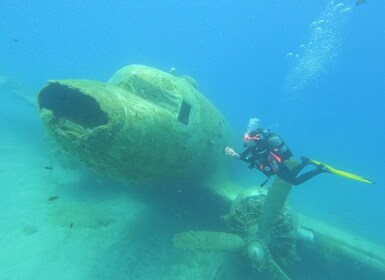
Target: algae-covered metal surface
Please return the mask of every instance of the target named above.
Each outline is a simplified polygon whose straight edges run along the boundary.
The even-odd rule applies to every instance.
[[[41,118],[46,129],[56,142],[60,146],[78,159],[102,174],[126,181],[157,182],[159,184],[166,183],[170,185],[182,182],[198,182],[209,176],[220,165],[223,149],[230,136],[230,130],[225,120],[218,110],[198,91],[192,79],[188,77],[179,77],[144,65],[131,65],[118,70],[107,83],[85,80],[51,80],[39,93],[38,102]]]
[[[383,245],[367,240],[353,232],[348,231],[331,225],[324,221],[317,220],[308,216],[302,215],[298,215],[301,228],[311,234],[311,238],[302,238],[297,249],[301,258],[297,265],[291,269],[297,270],[302,267],[302,274],[305,275],[311,270],[313,271],[314,279],[385,279],[385,249]]]
[[[238,194],[238,198],[232,201],[230,212],[224,219],[231,228],[231,233],[226,232],[191,231],[178,234],[174,236],[174,245],[181,250],[209,252],[227,252],[232,256],[221,263],[221,266],[234,273],[228,278],[228,271],[219,271],[216,279],[282,279],[303,280],[312,279],[316,280],[333,279],[385,279],[385,248],[379,244],[367,240],[351,232],[331,225],[326,222],[286,210],[287,204],[279,217],[267,232],[265,238],[269,245],[269,251],[273,256],[275,261],[275,268],[265,262],[264,267],[257,267],[249,254],[252,243],[249,243],[255,235],[258,242],[258,235],[250,234],[249,230],[245,231],[246,235],[242,234],[242,225],[252,225],[258,223],[257,214],[263,213],[266,191],[259,188],[250,188]],[[281,219],[289,213],[291,219]],[[263,260],[267,256],[262,254],[258,257]],[[250,266],[249,271],[243,266]],[[283,271],[278,276],[276,271]],[[257,228],[256,234],[261,229]],[[239,267],[242,263],[242,271]],[[247,271],[246,275],[243,271]]]

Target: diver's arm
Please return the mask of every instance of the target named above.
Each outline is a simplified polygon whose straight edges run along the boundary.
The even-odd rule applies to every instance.
[[[250,162],[252,161],[250,157],[249,156],[250,152],[251,154],[250,149],[250,147],[248,147],[240,154],[238,159],[242,160],[246,162]]]
[[[238,159],[240,159],[241,156],[237,153],[236,153],[234,149],[229,147],[225,147],[225,150],[224,151],[226,155],[237,158]]]
[[[250,149],[249,147],[246,149],[240,154],[236,153],[235,150],[229,147],[226,147],[225,150],[225,154],[227,155],[243,161],[248,162],[252,162],[252,158],[249,158],[248,156],[250,153]]]

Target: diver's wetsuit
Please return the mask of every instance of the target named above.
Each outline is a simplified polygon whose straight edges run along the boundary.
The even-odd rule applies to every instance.
[[[276,175],[293,185],[298,185],[325,171],[321,168],[317,168],[309,171],[299,176],[298,175],[308,164],[308,162],[303,160],[303,161],[294,167],[294,168],[290,169],[284,164],[281,165]]]
[[[284,162],[288,160],[294,155],[279,136],[266,130],[258,134],[260,135],[260,140],[255,141],[255,145],[253,146],[249,145],[244,152],[241,153],[239,159],[250,163],[249,168],[257,168],[267,176],[277,175],[284,180],[294,185],[298,185],[323,172],[323,168],[317,168],[307,172],[298,176],[299,173],[309,164],[309,160],[304,160],[293,168],[290,169]]]

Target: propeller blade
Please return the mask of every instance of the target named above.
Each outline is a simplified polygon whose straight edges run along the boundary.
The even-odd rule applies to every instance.
[[[291,189],[291,184],[278,177],[276,177],[266,196],[259,221],[257,229],[258,229],[258,235],[261,240],[266,242],[271,232],[272,223],[278,216],[283,208],[288,196]],[[277,280],[291,280],[274,260],[271,256],[268,257],[266,257],[266,264],[273,278]]]
[[[277,280],[291,280],[291,279],[280,267],[271,257],[267,259],[268,270],[269,270],[273,278]]]
[[[276,177],[271,187],[270,187],[265,200],[264,203],[258,225],[258,233],[259,237],[263,240],[269,236],[272,224],[278,216],[280,212],[284,206],[286,200],[291,189],[291,184],[278,177]]]

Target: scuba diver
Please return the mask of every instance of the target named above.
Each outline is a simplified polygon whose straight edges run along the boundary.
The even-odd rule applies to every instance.
[[[261,186],[265,185],[271,176],[276,175],[291,184],[295,185],[299,185],[315,176],[325,172],[331,172],[322,164],[316,164],[310,159],[305,157],[301,157],[301,162],[293,167],[288,166],[289,161],[293,156],[291,151],[278,134],[273,133],[268,129],[263,128],[260,123],[260,120],[256,118],[252,118],[249,122],[247,130],[244,136],[244,146],[247,148],[240,154],[236,153],[233,148],[227,147],[225,149],[225,154],[249,163],[249,169],[256,168],[258,169],[268,177],[266,181],[261,184]],[[299,174],[308,164],[313,164],[317,167],[300,175]]]

